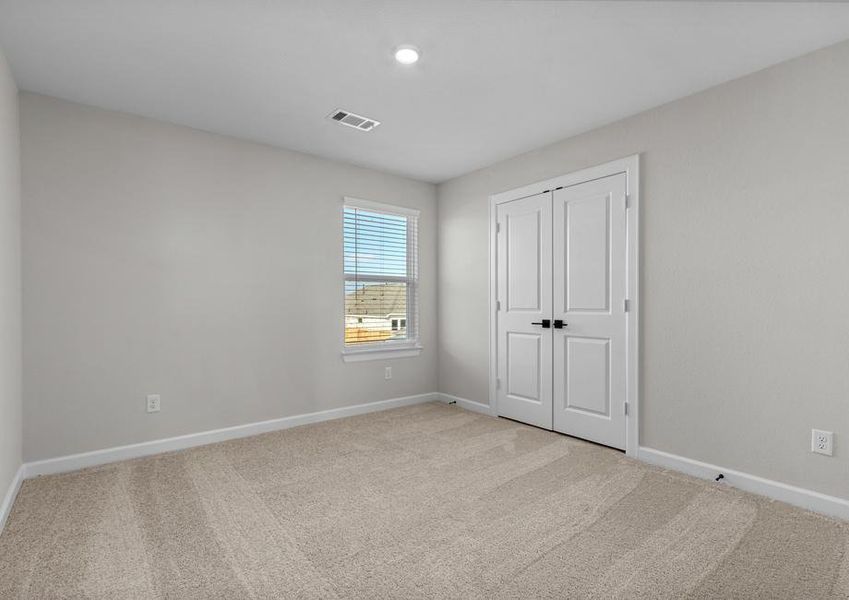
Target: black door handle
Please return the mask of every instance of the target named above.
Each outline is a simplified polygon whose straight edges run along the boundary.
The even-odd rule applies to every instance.
[[[542,321],[540,322],[533,322],[530,324],[535,325],[541,325],[543,329],[544,328],[550,328],[551,322],[549,319],[542,319]]]
[[[562,329],[563,327],[568,325],[568,324],[559,319],[557,319],[553,321],[553,327],[557,329]]]

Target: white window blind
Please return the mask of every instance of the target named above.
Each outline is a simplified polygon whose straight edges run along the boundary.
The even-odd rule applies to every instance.
[[[346,198],[343,212],[345,313],[344,338],[346,348],[408,346],[417,343],[418,307],[417,232],[418,211],[360,200]]]

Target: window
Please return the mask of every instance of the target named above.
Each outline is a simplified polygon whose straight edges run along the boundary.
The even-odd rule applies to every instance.
[[[417,231],[418,211],[360,200],[346,198],[343,211],[344,283],[344,343],[346,356],[358,356],[354,360],[363,360],[367,353],[373,358],[382,358],[385,350],[393,353],[406,351],[406,355],[418,354],[417,324],[418,288],[417,265]]]

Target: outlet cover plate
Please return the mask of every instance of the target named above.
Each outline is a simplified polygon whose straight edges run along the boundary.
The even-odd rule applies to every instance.
[[[147,395],[146,401],[147,413],[160,412],[161,400],[160,395],[155,394],[153,395]]]
[[[833,456],[833,432],[815,429],[812,429],[811,450],[812,452],[829,456]]]

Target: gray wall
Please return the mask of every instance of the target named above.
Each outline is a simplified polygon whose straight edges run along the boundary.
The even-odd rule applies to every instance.
[[[635,153],[642,155],[641,269],[642,369],[641,445],[849,498],[849,199],[849,43],[843,43],[439,185],[439,391],[487,403],[488,195]],[[809,453],[812,426],[836,432],[836,455],[832,458]]]
[[[35,95],[22,94],[24,301],[24,456],[33,460],[436,390],[436,187],[297,153]],[[341,202],[343,194],[420,209],[421,315],[423,351],[419,357],[375,362],[343,363]],[[145,394],[162,394],[162,412],[150,415],[145,412]],[[384,381],[383,366],[393,364],[394,379]]]
[[[21,215],[19,130],[18,111],[18,91],[4,56],[0,52],[0,503],[4,497],[21,463],[21,400],[21,258],[20,243]]]

